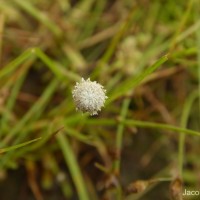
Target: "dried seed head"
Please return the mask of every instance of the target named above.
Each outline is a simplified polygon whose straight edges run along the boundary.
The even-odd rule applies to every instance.
[[[107,97],[105,94],[106,92],[102,85],[101,85],[95,81],[94,82],[90,81],[90,79],[85,80],[82,78],[80,83],[76,83],[76,85],[73,91],[72,92],[73,97],[76,107],[76,109],[81,111],[84,112],[89,112],[91,116],[92,115],[97,115],[98,113],[96,112],[100,111],[102,106],[104,106],[105,101]]]

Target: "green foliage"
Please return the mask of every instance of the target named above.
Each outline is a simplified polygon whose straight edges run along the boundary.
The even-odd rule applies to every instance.
[[[61,192],[51,199],[58,199],[62,197],[67,199],[96,200],[104,198],[113,199],[155,199],[153,187],[163,180],[169,182],[180,178],[185,184],[189,183],[193,188],[197,182],[198,165],[200,126],[200,104],[196,102],[200,95],[200,26],[198,1],[193,0],[187,1],[134,1],[130,0],[120,1],[103,1],[85,0],[81,1],[49,0],[40,1],[14,0],[0,1],[0,41],[0,59],[1,63],[0,72],[0,151],[1,155],[0,164],[0,173],[8,173],[8,180],[11,168],[18,171],[24,167],[27,171],[27,177],[22,177],[23,182],[27,179],[35,199],[50,199],[44,192],[47,187],[50,191],[54,191],[56,182]],[[105,106],[98,116],[93,117],[76,111],[71,92],[74,85],[82,77],[89,78],[102,84],[107,90],[108,99]],[[136,184],[128,184],[141,179],[146,179],[139,182],[145,191],[133,188]],[[168,194],[156,190],[156,198],[164,199]],[[170,174],[171,168],[176,172],[174,177]],[[40,170],[41,177],[35,172]],[[0,192],[4,190],[0,184]],[[193,171],[187,166],[192,166]],[[135,192],[140,195],[131,194]]]

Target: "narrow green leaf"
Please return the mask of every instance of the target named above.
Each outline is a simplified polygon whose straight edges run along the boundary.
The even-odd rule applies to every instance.
[[[79,197],[80,200],[89,200],[88,193],[85,186],[85,183],[81,174],[81,172],[78,164],[73,151],[71,147],[67,138],[63,134],[59,134],[57,137],[58,141],[59,144],[64,156],[67,166],[69,167],[70,173],[74,182],[75,188],[76,186],[77,193]]]
[[[184,133],[191,135],[198,136],[200,136],[200,132],[187,129],[174,126],[166,124],[151,122],[143,121],[128,119],[124,120],[106,119],[87,119],[89,120],[85,121],[85,124],[94,125],[101,125],[112,126],[117,124],[122,123],[128,126],[133,126],[147,128],[153,128],[163,130],[167,130],[177,132],[181,134]]]
[[[116,88],[111,94],[108,99],[106,103],[107,104],[111,103],[113,101],[119,97],[125,94],[129,91],[132,90],[142,82],[145,78],[156,70],[164,63],[168,60],[168,56],[166,55],[162,57],[155,63],[150,67],[145,70],[144,71],[144,72],[139,75],[139,76],[135,78],[135,76],[134,76],[123,82],[118,86]]]
[[[5,148],[0,149],[0,154],[10,151],[23,147],[37,141],[43,138],[40,137],[35,139],[34,139],[23,143],[12,146]]]

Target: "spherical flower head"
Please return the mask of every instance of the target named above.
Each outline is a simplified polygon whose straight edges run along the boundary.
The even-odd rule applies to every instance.
[[[106,93],[106,90],[103,88],[104,87],[95,81],[94,82],[89,79],[85,80],[82,78],[80,83],[76,83],[76,84],[73,91],[72,92],[73,97],[76,107],[76,109],[81,111],[84,112],[89,112],[90,115],[97,115],[98,113],[104,105],[105,101],[107,97],[105,93]]]

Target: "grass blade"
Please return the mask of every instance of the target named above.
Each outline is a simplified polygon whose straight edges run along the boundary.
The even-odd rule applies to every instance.
[[[23,147],[37,141],[41,139],[41,137],[34,139],[20,144],[11,146],[9,147],[0,149],[0,154],[10,151],[12,151],[19,148]]]
[[[107,105],[119,97],[125,94],[125,93],[139,85],[145,78],[156,70],[164,63],[168,60],[168,56],[166,55],[162,57],[155,63],[150,67],[145,70],[144,71],[144,72],[139,75],[139,76],[135,78],[136,77],[131,77],[131,78],[125,81],[116,88],[110,96],[106,102]]]
[[[57,137],[59,145],[63,153],[67,166],[69,167],[70,173],[74,182],[75,186],[77,190],[77,194],[78,194],[80,200],[89,200],[88,194],[86,190],[84,181],[79,168],[73,151],[71,147],[67,138],[63,134],[59,134]]]

